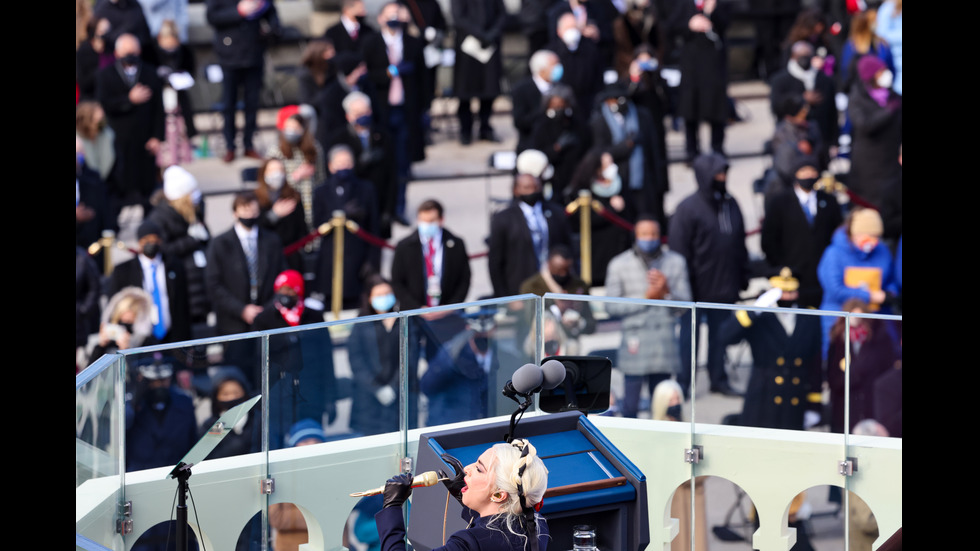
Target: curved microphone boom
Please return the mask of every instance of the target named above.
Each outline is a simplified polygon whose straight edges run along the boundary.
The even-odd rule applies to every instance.
[[[448,478],[439,478],[438,474],[434,471],[428,471],[420,474],[413,478],[412,483],[412,488],[432,486],[443,480],[448,480]],[[361,497],[382,494],[384,491],[384,485],[378,488],[361,492],[350,493],[350,497]]]

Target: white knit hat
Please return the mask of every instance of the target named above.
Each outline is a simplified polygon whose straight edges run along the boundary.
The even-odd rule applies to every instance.
[[[518,174],[530,174],[544,181],[550,180],[554,172],[553,168],[549,163],[547,156],[543,152],[533,149],[526,149],[517,156],[516,163],[516,167]]]
[[[163,176],[163,189],[165,197],[169,200],[173,201],[191,193],[199,187],[196,178],[185,169],[177,165],[172,165],[165,170]]]

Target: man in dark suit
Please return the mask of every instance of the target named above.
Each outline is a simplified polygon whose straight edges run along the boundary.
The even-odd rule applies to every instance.
[[[343,0],[341,4],[341,11],[340,20],[325,31],[324,36],[332,42],[337,53],[348,52],[360,52],[366,37],[376,32],[374,28],[365,23],[366,12],[363,0]]]
[[[257,225],[260,208],[254,192],[244,191],[235,196],[232,207],[236,221],[231,229],[217,236],[210,243],[207,251],[206,286],[217,317],[216,329],[218,336],[250,331],[255,318],[274,297],[274,281],[277,275],[285,269],[283,246],[275,233]]]
[[[122,205],[142,204],[145,208],[149,208],[149,197],[157,184],[156,155],[163,140],[165,115],[162,98],[162,84],[155,67],[141,60],[141,46],[136,36],[124,33],[116,40],[115,49],[116,62],[101,69],[97,76],[96,95],[105,112],[108,125],[115,131],[116,189],[109,190]]]
[[[469,290],[471,274],[468,255],[463,241],[443,226],[443,206],[437,201],[432,199],[422,202],[417,211],[417,230],[396,245],[391,270],[391,284],[402,310],[408,310],[464,302]]]
[[[549,93],[557,82],[561,80],[564,69],[557,55],[549,50],[538,50],[532,54],[529,60],[530,75],[523,78],[516,83],[511,91],[513,123],[518,132],[518,139],[516,149],[517,154],[531,147],[531,139],[538,120],[545,112],[545,107],[542,103],[543,95]]]
[[[668,187],[667,182],[663,181],[664,168],[667,162],[658,146],[657,128],[649,111],[631,100],[626,86],[616,83],[606,87],[599,93],[597,106],[594,110],[590,122],[593,146],[610,153],[618,167],[619,174],[622,178],[623,194],[636,212],[650,213],[663,225],[667,224],[663,203]]]
[[[336,146],[343,145],[349,148],[354,159],[354,173],[358,179],[372,182],[378,200],[379,224],[379,235],[386,239],[390,238],[392,221],[395,214],[395,198],[397,190],[396,174],[394,168],[389,160],[393,157],[393,147],[390,135],[382,122],[374,117],[370,95],[360,91],[350,92],[343,100],[342,105],[347,122],[333,129],[328,138],[328,152]]]
[[[580,116],[579,121],[586,122],[593,109],[596,96],[603,86],[603,73],[610,66],[602,58],[597,43],[593,39],[583,36],[578,29],[576,17],[571,13],[564,13],[557,19],[556,30],[558,37],[549,42],[548,49],[557,54],[564,69],[562,83],[568,85],[574,91],[577,105],[575,112]]]
[[[373,113],[387,128],[392,137],[397,183],[394,221],[408,225],[404,216],[406,187],[410,176],[411,163],[424,160],[424,143],[422,131],[423,72],[424,66],[422,40],[405,32],[409,14],[396,2],[388,2],[381,9],[377,18],[382,31],[365,39],[363,53],[368,75],[374,87]]]
[[[843,221],[841,209],[835,197],[821,190],[813,190],[819,175],[817,160],[810,156],[802,156],[795,166],[793,188],[781,192],[773,197],[767,206],[761,232],[761,245],[768,264],[776,271],[783,267],[788,267],[799,281],[799,306],[817,308],[821,304],[822,290],[817,274],[817,267],[824,251],[831,241],[834,231]]]
[[[235,159],[236,118],[239,90],[243,91],[245,120],[242,139],[245,156],[257,159],[263,158],[254,148],[253,136],[257,128],[257,115],[264,72],[264,58],[268,41],[281,31],[274,2],[267,0],[207,0],[206,14],[207,20],[214,30],[214,51],[222,71],[223,134],[227,148],[223,161],[230,162]]]
[[[571,229],[564,210],[560,205],[543,200],[541,180],[529,174],[520,174],[515,177],[513,190],[514,198],[512,205],[495,214],[490,223],[488,266],[495,297],[516,296],[523,281],[536,273],[547,260],[549,248],[560,243],[571,247]]]
[[[152,338],[144,341],[144,345],[178,342],[190,340],[190,320],[186,273],[182,262],[178,259],[161,254],[162,231],[154,221],[146,220],[138,227],[137,234],[140,250],[137,256],[118,265],[113,270],[107,290],[109,298],[125,287],[135,286],[144,289],[154,300],[154,306],[151,318],[154,324]]]
[[[453,93],[459,100],[457,115],[460,126],[460,144],[469,145],[472,141],[473,125],[472,100],[479,99],[479,122],[478,139],[489,141],[499,141],[490,124],[494,100],[501,92],[500,82],[504,75],[501,50],[502,37],[507,19],[506,9],[502,0],[451,0],[450,4],[453,24],[455,28],[455,64],[453,68]],[[489,54],[484,62],[470,54],[476,50],[469,48],[471,44]]]
[[[331,176],[313,192],[313,224],[317,227],[332,220],[334,211],[342,211],[347,219],[356,223],[360,229],[374,236],[378,235],[380,224],[377,203],[377,195],[372,182],[357,178],[352,150],[343,145],[336,145],[327,152],[328,168]],[[380,248],[343,228],[334,228],[332,232],[344,232],[342,305],[344,309],[357,308],[362,303],[363,282],[369,275],[378,273],[380,269]],[[326,297],[333,297],[334,248],[335,234],[331,234],[322,239],[316,263],[314,289]]]
[[[780,111],[786,103],[787,98],[793,96],[803,98],[809,108],[807,119],[819,129],[821,139],[818,151],[814,152],[819,163],[818,169],[825,169],[830,159],[829,148],[838,142],[839,132],[838,112],[835,99],[837,89],[834,79],[812,65],[814,54],[813,46],[809,42],[799,41],[791,46],[791,58],[783,69],[773,75],[770,84],[771,111],[781,117]]]

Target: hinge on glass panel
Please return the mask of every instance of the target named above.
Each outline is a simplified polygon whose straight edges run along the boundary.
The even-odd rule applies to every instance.
[[[260,487],[260,494],[269,495],[273,493],[275,488],[275,482],[273,478],[267,478],[259,481]]]
[[[411,457],[406,457],[401,460],[401,469],[403,473],[411,473],[413,468],[413,461]]]
[[[126,501],[126,502],[119,504],[118,510],[119,516],[117,519],[116,532],[122,535],[127,535],[133,532],[132,507],[132,501]]]
[[[697,445],[685,450],[685,462],[695,464],[699,464],[703,456],[703,446]]]
[[[852,476],[854,472],[858,471],[858,462],[857,458],[853,457],[849,457],[845,460],[839,462],[838,467],[839,474],[846,476]]]

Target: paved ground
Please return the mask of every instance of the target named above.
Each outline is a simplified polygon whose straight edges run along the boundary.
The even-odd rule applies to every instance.
[[[438,132],[434,134],[435,143],[427,149],[427,160],[412,167],[416,178],[409,186],[407,194],[408,213],[426,198],[437,198],[446,205],[445,224],[464,239],[471,254],[485,251],[489,217],[494,199],[506,199],[510,193],[511,178],[489,169],[489,161],[494,152],[512,150],[517,137],[509,115],[509,104],[503,97],[498,102],[493,124],[502,139],[501,143],[476,142],[468,147],[460,146],[454,136],[454,119],[437,116],[456,109],[451,100],[439,100],[434,110]],[[730,90],[745,121],[729,126],[725,147],[732,158],[728,189],[739,201],[749,232],[757,231],[762,215],[761,199],[752,191],[752,181],[761,174],[770,161],[760,154],[774,127],[768,106],[766,85],[756,82],[733,84]],[[239,159],[227,165],[219,159],[225,148],[218,133],[208,139],[211,156],[199,159],[185,167],[197,177],[206,197],[206,222],[214,235],[231,227],[231,193],[241,188],[241,170],[259,164],[252,159]],[[724,479],[710,478],[706,480],[708,528],[727,524],[736,532],[747,536],[752,531],[743,525],[751,508],[747,498],[738,501],[738,489]],[[831,516],[834,507],[826,502],[827,488],[816,488],[808,492],[808,504],[814,514],[810,522],[814,548],[822,550],[843,549],[843,518]],[[741,410],[741,399],[708,394],[706,378],[698,371],[698,422],[719,423],[724,415]],[[665,210],[672,212],[679,201],[696,189],[693,173],[683,162],[670,164],[671,189],[666,198]],[[469,298],[473,300],[492,293],[484,257],[472,262],[473,279]],[[747,542],[726,542],[710,535],[710,550],[741,550],[751,548]],[[679,159],[683,150],[683,134],[671,131],[667,136],[670,158]],[[200,129],[219,129],[221,122],[217,115],[200,115],[198,124]],[[734,385],[743,387],[749,375],[745,364],[733,368]],[[275,141],[275,133],[265,130],[256,138],[256,146],[261,151]],[[132,244],[137,220],[121,228],[120,238]],[[260,127],[272,128],[276,112],[264,110],[260,115]],[[750,254],[760,255],[758,235],[753,233],[748,240]],[[392,244],[413,229],[394,226]],[[391,253],[387,249],[383,256],[383,273],[388,274]],[[125,259],[126,254],[117,254],[117,260]],[[709,143],[706,132],[702,143]]]

